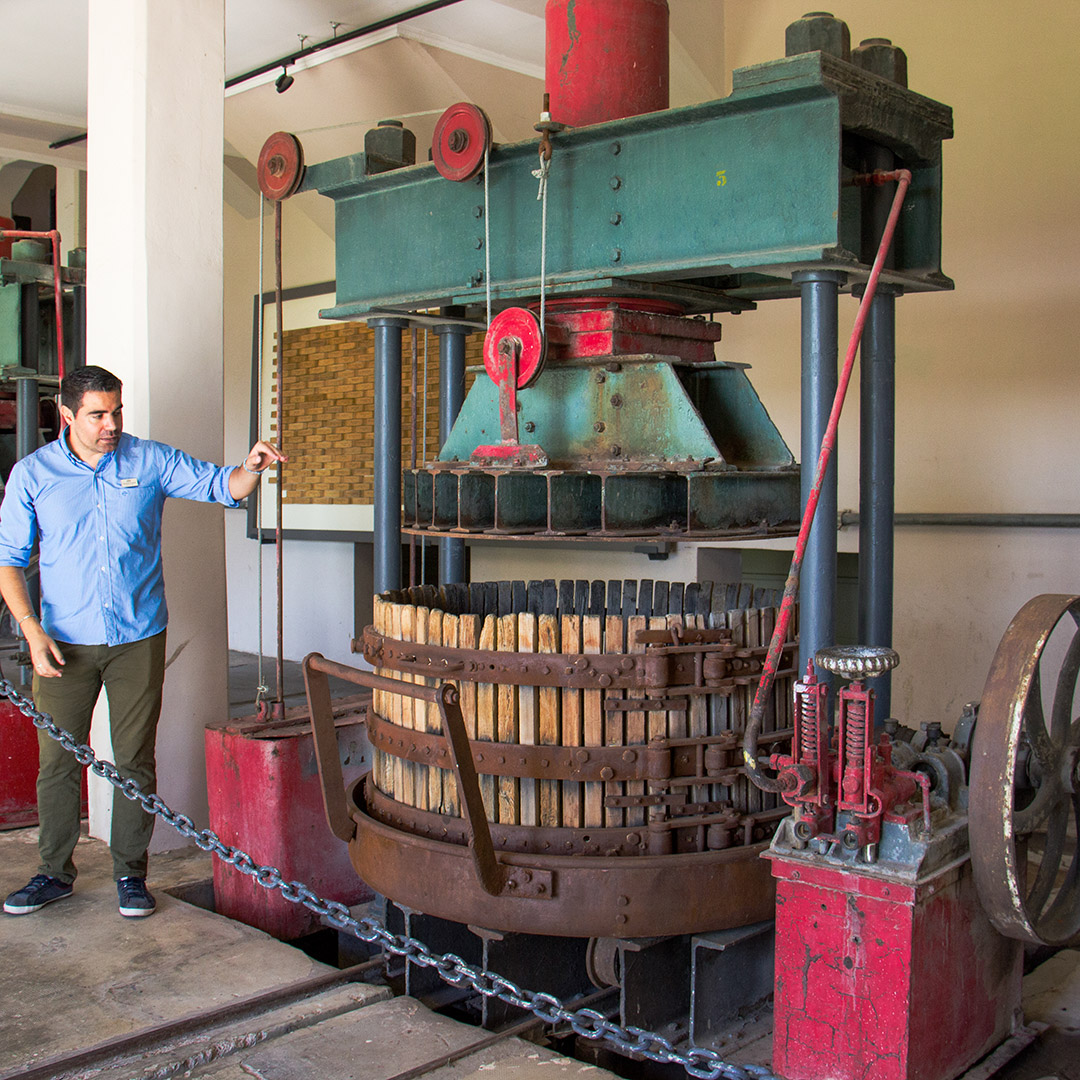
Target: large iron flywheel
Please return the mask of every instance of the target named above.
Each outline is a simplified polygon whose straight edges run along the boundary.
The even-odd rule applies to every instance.
[[[1006,936],[1038,944],[1065,946],[1080,944],[1080,859],[1077,852],[1080,823],[1080,723],[1077,695],[1080,652],[1080,596],[1041,595],[1028,602],[1014,618],[999,644],[982,697],[972,754],[969,817],[974,876],[982,904],[995,927]]]

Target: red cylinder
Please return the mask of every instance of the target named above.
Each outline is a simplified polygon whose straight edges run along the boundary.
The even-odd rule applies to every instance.
[[[582,126],[668,108],[669,102],[669,14],[667,0],[548,0],[546,7],[546,90],[549,95],[552,120],[573,126]]]

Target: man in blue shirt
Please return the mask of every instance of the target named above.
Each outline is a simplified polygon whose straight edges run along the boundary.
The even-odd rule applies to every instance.
[[[68,426],[60,437],[17,463],[10,473],[0,513],[0,593],[27,640],[34,668],[34,703],[82,743],[88,740],[92,710],[103,685],[107,694],[115,765],[148,793],[155,791],[155,737],[161,707],[167,617],[161,551],[161,520],[165,499],[175,497],[234,506],[254,491],[262,471],[285,457],[268,442],[257,441],[239,467],[220,467],[193,458],[172,447],[122,433],[121,381],[105,369],[91,366],[74,370],[62,382],[60,411]],[[79,834],[81,769],[73,755],[39,731],[39,871],[25,887],[7,896],[4,912],[24,915],[71,894],[76,871],[72,858]],[[150,916],[156,904],[145,885],[147,853],[154,820],[138,805],[114,791],[111,848],[121,916]],[[36,543],[39,549],[40,621],[33,610],[23,575]]]

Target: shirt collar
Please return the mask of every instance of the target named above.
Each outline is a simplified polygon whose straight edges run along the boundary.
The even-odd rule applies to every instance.
[[[95,471],[105,465],[117,455],[123,442],[125,433],[121,433],[116,450],[103,455],[99,460],[96,466],[91,466],[76,455],[70,447],[68,436],[70,428],[65,425],[58,439],[68,460],[78,466]]]

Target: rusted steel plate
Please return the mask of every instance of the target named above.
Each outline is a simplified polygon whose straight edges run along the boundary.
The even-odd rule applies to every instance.
[[[695,687],[711,693],[744,684],[759,675],[767,649],[738,647],[728,642],[658,646],[636,654],[605,653],[601,654],[568,653],[555,655],[457,648],[395,640],[378,633],[369,625],[360,640],[353,643],[353,651],[362,651],[367,661],[377,668],[388,668],[412,675],[508,685],[556,686],[571,689],[602,689],[689,692]],[[789,659],[796,643],[784,647]]]
[[[1069,836],[1069,821],[1075,814],[1080,748],[1080,723],[1075,720],[1075,694],[1080,658],[1080,637],[1076,636],[1057,669],[1042,671],[1043,652],[1056,625],[1069,614],[1074,624],[1080,621],[1080,596],[1049,594],[1033,598],[1016,615],[999,643],[983,693],[972,752],[969,825],[974,876],[981,902],[996,929],[1005,936],[1037,944],[1064,946],[1080,943],[1080,868],[1075,831]],[[1044,715],[1042,689],[1054,688],[1051,715]]]
[[[395,902],[438,917],[464,923],[481,923],[490,929],[561,936],[625,938],[695,933],[736,927],[773,918],[774,887],[768,864],[759,858],[766,843],[714,852],[628,858],[599,856],[586,858],[499,853],[499,860],[509,866],[552,873],[552,894],[550,900],[489,895],[480,887],[468,848],[406,833],[378,822],[359,809],[353,809],[358,831],[349,846],[351,860],[359,875],[377,892],[394,898]]]
[[[640,779],[662,780],[672,775],[671,754],[666,746],[610,747],[567,747],[556,745],[530,745],[509,742],[471,741],[472,757],[477,772],[485,775],[556,780],[593,781]],[[444,735],[403,728],[373,712],[368,717],[368,735],[373,747],[408,761],[452,770],[453,764]]]

